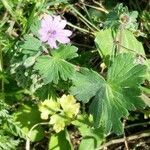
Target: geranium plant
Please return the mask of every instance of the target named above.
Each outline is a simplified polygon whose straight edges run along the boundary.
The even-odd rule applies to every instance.
[[[71,150],[75,149],[84,150],[91,149],[89,150],[104,149],[106,143],[108,136],[123,136],[123,140],[126,149],[130,149],[126,136],[126,127],[132,120],[132,115],[146,114],[149,110],[150,103],[149,94],[150,68],[147,49],[144,49],[143,45],[139,37],[147,40],[147,24],[145,23],[142,31],[137,20],[143,18],[134,10],[128,10],[128,7],[122,4],[116,4],[116,6],[111,7],[105,2],[106,7],[97,1],[87,2],[83,1],[76,3],[65,0],[48,2],[44,1],[26,1],[22,4],[18,1],[9,3],[3,0],[1,7],[5,8],[10,15],[6,14],[6,18],[12,16],[12,22],[7,30],[10,39],[1,42],[0,47],[4,47],[5,51],[1,50],[1,72],[2,86],[0,106],[0,149],[8,150],[21,148],[26,150],[37,149],[44,149],[53,150],[57,149],[66,150]],[[0,27],[4,31],[7,22],[4,17],[3,23]],[[9,41],[13,41],[12,44],[8,45]],[[29,6],[34,7],[29,11]],[[17,3],[16,12],[14,9]],[[23,12],[25,8],[28,12]],[[2,34],[2,37],[7,36]],[[133,120],[136,120],[134,115]]]

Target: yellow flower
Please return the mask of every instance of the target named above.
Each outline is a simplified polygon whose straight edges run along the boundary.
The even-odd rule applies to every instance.
[[[54,114],[60,110],[60,104],[56,102],[56,101],[51,98],[51,99],[46,100],[40,103],[39,106],[39,110],[41,113],[41,118],[44,119],[48,119],[48,116]]]
[[[51,116],[50,119],[50,124],[53,124],[53,128],[56,133],[60,132],[60,131],[64,130],[65,126],[65,119],[60,116],[61,115],[55,114]]]
[[[58,99],[58,101],[63,109],[64,113],[69,117],[72,118],[72,117],[77,115],[79,111],[80,105],[79,103],[76,103],[76,99],[71,95],[66,95],[68,96],[64,95],[62,97]]]

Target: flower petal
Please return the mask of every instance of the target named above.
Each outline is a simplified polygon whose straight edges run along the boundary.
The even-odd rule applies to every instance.
[[[72,31],[64,29],[65,30],[61,30],[57,32],[57,36],[62,36],[67,37],[72,35]]]
[[[59,43],[65,43],[63,44],[68,43],[70,42],[70,39],[66,37],[60,36],[58,38],[57,36],[57,41],[61,42]]]
[[[39,31],[40,36],[40,40],[43,42],[46,42],[48,40],[48,36],[47,31],[44,30],[46,29],[41,28]]]
[[[51,28],[53,19],[50,15],[45,15],[41,22],[41,26],[43,29],[44,27],[46,31],[47,30]]]
[[[57,48],[56,41],[54,38],[49,38],[48,40],[48,44],[49,44],[51,48]]]
[[[67,23],[67,21],[65,20],[63,20],[59,23],[58,28],[60,29],[64,29]]]
[[[59,30],[60,29],[64,29],[65,25],[66,27],[67,21],[66,20],[62,20],[60,16],[54,16],[54,20],[55,28],[57,28]]]

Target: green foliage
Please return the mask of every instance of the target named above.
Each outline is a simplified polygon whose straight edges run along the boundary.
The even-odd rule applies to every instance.
[[[106,58],[108,56],[112,55],[114,50],[115,50],[115,46],[114,41],[113,31],[110,29],[104,29],[106,30],[102,30],[96,33],[95,43],[97,44],[98,49],[101,56],[101,57]]]
[[[36,124],[41,122],[42,120],[40,118],[40,112],[38,110],[37,106],[33,106],[31,107],[27,105],[24,105],[20,107],[14,114],[14,120],[19,123],[20,123],[20,125],[24,133],[28,134],[30,129]],[[29,137],[31,140],[32,141],[37,141],[41,140],[44,136],[44,132],[43,128],[39,126],[39,127],[36,128],[30,132]]]
[[[79,73],[74,77],[73,78],[73,82],[74,86],[71,89],[71,93],[77,97],[80,100],[84,102],[88,102],[92,97],[94,97],[92,103],[90,107],[90,112],[92,113],[94,120],[94,126],[98,128],[99,127],[101,126],[105,128],[105,133],[110,133],[111,129],[118,134],[121,134],[123,131],[123,127],[121,123],[120,119],[124,117],[125,118],[129,115],[128,110],[135,110],[135,108],[141,108],[145,106],[141,99],[139,98],[140,94],[140,91],[139,86],[142,82],[143,81],[143,77],[146,71],[146,67],[144,65],[138,64],[135,62],[136,58],[131,54],[125,54],[127,53],[123,54],[119,54],[115,59],[113,63],[108,72],[107,81],[106,81],[99,75],[93,71],[92,71],[85,69]],[[87,83],[85,89],[85,82]],[[92,84],[89,83],[91,82]]]
[[[25,35],[24,38],[25,40],[24,45],[23,43],[20,47],[23,49],[22,53],[31,55],[35,55],[36,53],[40,51],[41,43],[38,39],[30,35]]]
[[[62,131],[59,133],[55,134],[50,137],[49,148],[48,150],[63,150],[67,149],[68,150],[72,150],[73,149],[68,136],[70,135],[66,132],[68,131]]]
[[[123,25],[125,29],[129,29],[133,31],[136,31],[138,26],[137,22],[138,12],[136,11],[129,12],[128,9],[129,8],[125,6],[125,8],[122,3],[120,4],[118,4],[113,10],[108,13],[106,21],[104,22],[105,26],[105,28],[112,28],[116,30],[120,27],[119,26]]]
[[[150,31],[150,26],[149,21],[150,19],[150,15],[148,11],[144,10],[142,14],[141,18],[143,22],[143,24],[145,28],[149,33]]]
[[[122,43],[119,43],[122,45],[120,51],[126,52],[128,51],[136,54],[145,56],[145,53],[142,43],[138,41],[135,37],[133,33],[127,30],[124,30],[122,34]]]
[[[120,0],[100,1],[84,1],[78,2],[75,0],[53,0],[49,1],[41,0],[20,0],[2,0],[0,4],[0,13],[1,17],[0,32],[0,132],[0,150],[31,149],[48,149],[71,150],[75,149],[84,150],[88,149],[92,150],[99,149],[105,141],[114,138],[114,133],[128,135],[132,134],[132,121],[137,125],[139,122],[143,124],[144,120],[149,117],[150,95],[150,72],[149,49],[149,21],[150,15],[146,1],[125,1],[124,4],[116,3]],[[58,48],[54,49],[50,48],[47,42],[40,41],[39,34],[39,30],[41,27],[41,20],[46,14],[51,15],[56,15],[67,21],[66,29],[72,30],[73,34],[70,37],[71,44],[60,44],[56,41]],[[145,123],[138,129],[141,130],[147,129]],[[116,144],[112,149],[118,149]],[[125,149],[122,144],[121,149]],[[50,27],[52,24],[46,24]],[[59,21],[59,17],[55,20]],[[124,6],[125,3],[129,6]]]
[[[127,30],[119,31],[121,32],[121,41],[118,40],[120,40],[119,37],[120,35],[116,35],[111,29],[106,29],[96,33],[95,43],[97,44],[99,52],[101,56],[101,57],[106,58],[111,57],[109,56],[114,55],[116,46],[118,45],[118,48],[120,45],[120,52],[125,52],[134,53],[136,54],[145,56],[144,48],[143,47],[142,43],[138,41],[135,37],[133,33]],[[118,41],[119,43],[116,42]]]
[[[18,140],[14,140],[12,137],[4,135],[2,131],[0,131],[0,149],[3,150],[12,150],[16,149],[17,145],[18,147],[19,141]]]
[[[92,128],[90,127],[92,119],[91,116],[89,117],[85,115],[79,115],[77,119],[72,123],[77,127],[79,131],[82,136],[82,138],[79,148],[79,150],[83,150],[87,149],[94,150],[99,147],[102,142],[104,137],[103,128],[96,128],[98,129]]]
[[[66,46],[61,46],[57,49],[54,51],[52,51],[52,56],[39,56],[41,57],[37,58],[37,61],[34,67],[35,70],[39,70],[39,74],[41,75],[43,80],[45,84],[47,84],[53,81],[53,82],[57,84],[60,78],[65,81],[71,78],[71,77],[75,71],[75,66],[67,61],[65,60],[69,60],[79,55],[76,54],[77,48],[73,46],[69,45]]]

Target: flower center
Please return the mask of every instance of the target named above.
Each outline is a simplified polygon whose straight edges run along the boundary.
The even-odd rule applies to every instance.
[[[48,36],[51,38],[55,37],[56,33],[56,31],[55,30],[52,30],[48,31]]]

